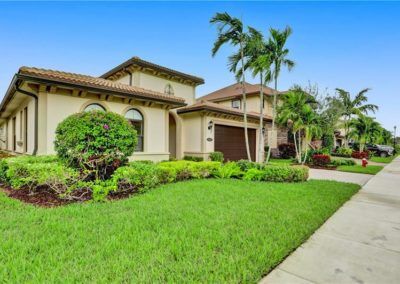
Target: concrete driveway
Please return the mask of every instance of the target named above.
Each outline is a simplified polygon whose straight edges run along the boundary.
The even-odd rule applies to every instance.
[[[331,170],[314,169],[310,169],[309,175],[309,179],[333,180],[344,182],[354,183],[358,184],[362,186],[368,182],[373,176],[374,175],[343,172]]]
[[[263,279],[260,283],[386,283],[400,283],[400,156],[379,173],[368,181],[358,193],[342,207],[301,246],[283,261],[279,266]],[[335,172],[327,173],[318,171],[312,171],[313,178],[336,179]]]

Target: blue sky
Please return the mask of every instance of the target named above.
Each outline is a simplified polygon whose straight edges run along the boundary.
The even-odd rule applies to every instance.
[[[291,58],[298,64],[290,73],[284,72],[280,78],[279,89],[286,89],[294,84],[307,85],[309,81],[318,84],[320,89],[328,88],[331,93],[337,86],[353,93],[367,87],[373,88],[369,93],[370,102],[380,105],[380,111],[374,115],[387,129],[392,130],[394,125],[400,126],[400,95],[398,83],[400,79],[400,3],[390,2],[239,2],[141,2],[107,3],[103,2],[67,3],[0,3],[0,96],[3,96],[13,76],[20,66],[32,66],[93,75],[100,75],[130,57],[135,56],[178,70],[203,77],[207,83],[197,89],[197,97],[235,82],[226,68],[226,58],[233,50],[225,48],[213,59],[210,50],[216,35],[215,27],[209,25],[209,19],[217,12],[225,11],[242,19],[244,23],[266,32],[269,27],[284,28],[287,24],[293,28],[293,34],[288,43]]]

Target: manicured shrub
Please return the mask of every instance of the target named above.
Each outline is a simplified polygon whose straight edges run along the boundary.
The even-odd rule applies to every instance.
[[[176,161],[174,162],[163,162],[157,165],[159,168],[164,170],[166,174],[168,172],[170,177],[175,176],[176,181],[186,180],[192,178],[205,178],[216,175],[215,173],[219,168],[222,164],[220,162],[206,161],[199,162],[187,161]]]
[[[266,166],[260,163],[252,162],[243,159],[236,162],[239,167],[240,167],[241,171],[246,171],[252,169],[262,169]]]
[[[331,160],[329,155],[321,154],[314,154],[312,157],[312,163],[317,166],[327,166],[331,161]]]
[[[205,160],[201,157],[191,156],[184,156],[184,158],[182,159],[189,161],[193,161],[197,162]]]
[[[269,166],[264,169],[264,176],[262,180],[266,181],[275,182],[300,182],[305,181],[308,179],[309,169],[308,167],[302,166]]]
[[[66,167],[64,164],[58,161],[54,160],[54,157],[18,157],[8,159],[3,162],[2,169],[6,171],[1,174],[5,177],[6,182],[16,189],[21,188],[27,188],[32,191],[34,191],[42,186],[44,186],[51,189],[60,195],[65,194],[71,184],[77,181],[79,177],[79,172],[71,168]],[[5,162],[7,165],[3,166]]]
[[[224,160],[224,156],[222,152],[216,151],[215,152],[211,152],[209,155],[210,160],[212,161],[223,162]]]
[[[229,162],[225,164],[220,166],[216,172],[215,175],[215,177],[220,178],[236,178],[241,176],[242,174],[242,172],[238,164],[234,162]]]
[[[260,169],[252,168],[250,168],[245,172],[243,176],[243,180],[252,181],[261,181],[264,179],[265,175],[265,171]]]
[[[358,159],[362,159],[364,158],[369,159],[370,155],[369,151],[365,151],[361,152],[357,151],[353,151],[351,157],[354,158]]]
[[[129,166],[124,166],[117,169],[112,176],[112,178],[114,185],[114,191],[119,193],[124,192],[144,192],[152,188],[153,188],[161,183],[160,174],[160,169],[154,164],[143,163],[137,162],[139,163],[130,163]],[[109,186],[113,186],[112,184]]]
[[[279,153],[280,157],[284,159],[293,158],[295,158],[296,154],[295,145],[292,143],[285,143],[278,145]]]
[[[127,162],[127,157],[133,153],[137,140],[136,130],[121,116],[115,113],[100,111],[91,111],[74,114],[68,117],[58,125],[56,131],[55,146],[58,156],[70,166],[75,167],[87,172],[94,179],[104,179],[109,177],[115,169]]]
[[[331,159],[331,163],[330,164],[335,166],[350,165],[356,165],[356,162],[355,161],[351,159],[335,158],[333,159]]]
[[[336,156],[345,157],[351,157],[353,152],[354,151],[350,148],[343,147],[339,147],[339,149],[338,147],[334,153],[331,153]]]

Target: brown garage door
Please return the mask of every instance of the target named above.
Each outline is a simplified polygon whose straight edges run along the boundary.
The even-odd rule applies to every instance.
[[[220,125],[215,125],[215,151],[219,151],[224,154],[225,160],[229,160],[234,161],[242,159],[247,159],[246,149],[245,144],[244,129],[240,127],[236,127]],[[254,162],[255,159],[256,137],[256,129],[248,129],[248,133],[250,150],[251,157]]]

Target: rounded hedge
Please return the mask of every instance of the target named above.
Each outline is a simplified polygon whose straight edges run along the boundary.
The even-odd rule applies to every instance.
[[[125,118],[118,114],[110,112],[98,111],[92,111],[74,114],[68,117],[58,125],[56,130],[55,145],[55,149],[59,157],[70,165],[86,170],[95,174],[95,178],[106,178],[118,167],[126,161],[128,156],[132,154],[135,148],[137,141],[137,135],[136,131]]]

